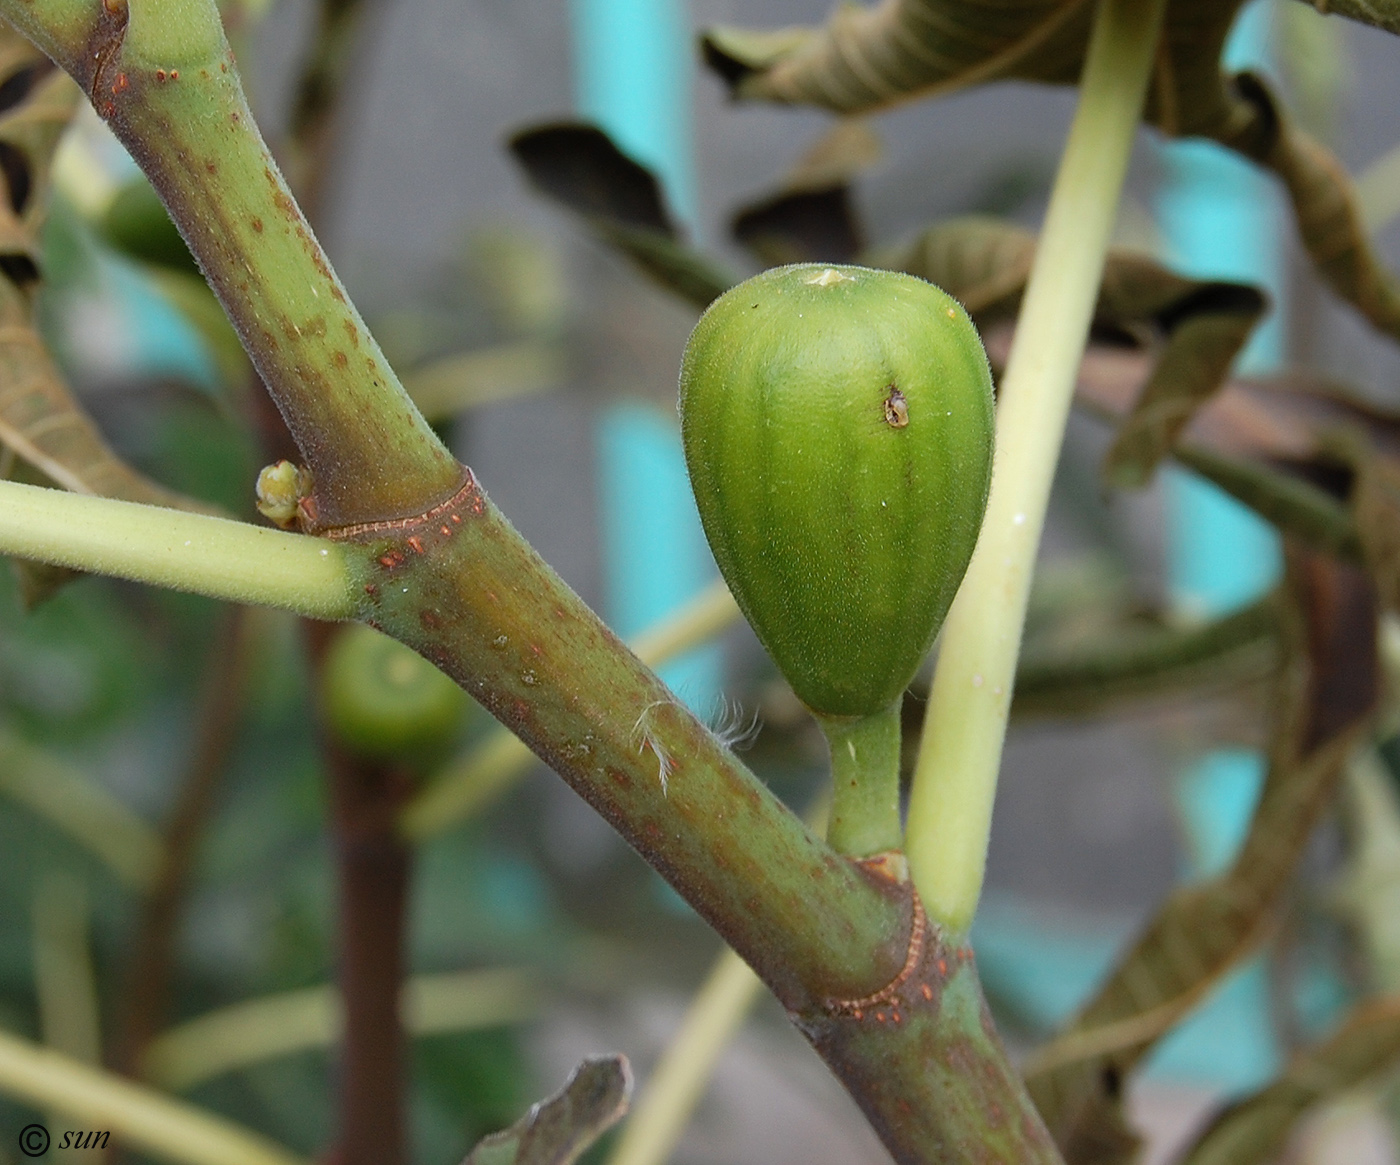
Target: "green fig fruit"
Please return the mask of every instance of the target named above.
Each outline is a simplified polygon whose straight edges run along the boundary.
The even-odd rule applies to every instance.
[[[327,726],[347,752],[370,759],[429,758],[452,743],[460,732],[470,701],[465,692],[435,667],[406,646],[365,625],[351,625],[336,636],[324,661],[322,673],[322,700]]]
[[[733,288],[710,305],[687,342],[680,379],[680,412],[686,460],[702,523],[720,569],[744,613],[800,699],[821,716],[866,716],[886,708],[904,690],[930,648],[970,560],[982,519],[990,480],[994,418],[990,370],[976,329],[959,303],[934,285],[905,274],[847,266],[803,264],[769,270]]]
[[[101,224],[102,233],[113,247],[134,258],[156,266],[198,274],[197,265],[156,192],[145,178],[138,176],[120,188],[107,209]]]

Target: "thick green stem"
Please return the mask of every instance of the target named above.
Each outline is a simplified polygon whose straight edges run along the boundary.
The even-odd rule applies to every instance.
[[[528,747],[506,729],[497,729],[465,756],[440,769],[408,803],[400,817],[399,830],[408,841],[422,842],[483,811],[525,774],[534,758]],[[688,604],[632,640],[628,645],[642,661],[653,668],[717,635],[739,616],[739,609],[724,583],[718,580]]]
[[[921,744],[909,814],[907,848],[915,882],[931,915],[960,933],[970,925],[981,888],[990,821],[1032,571],[1054,471],[1162,19],[1165,0],[1100,0],[1081,81],[1081,97],[1059,170],[999,394],[996,460],[987,512],[978,547],[946,623]]]
[[[314,475],[315,486],[305,519],[313,529],[411,515],[450,495],[460,483],[457,464],[417,411],[344,291],[287,187],[250,114],[213,0],[108,0],[77,6],[69,0],[2,0],[0,11],[72,74],[154,184],[227,312]]]
[[[338,540],[364,557],[371,573],[365,580],[372,622],[440,666],[573,786],[745,956],[790,1007],[807,1006],[813,999],[865,990],[898,965],[910,909],[817,838],[771,794],[580,601],[520,538],[471,480],[450,504],[414,521],[342,531]]]
[[[227,601],[287,609],[312,618],[336,620],[355,617],[362,597],[356,589],[355,564],[340,544],[209,516],[0,481],[0,553],[200,594]]]
[[[560,582],[470,482],[452,504],[414,521],[339,533],[360,543],[374,571],[368,583],[376,623],[455,677],[617,828],[758,973],[853,1094],[897,1161],[904,1163],[1051,1162],[1059,1158],[989,1026],[966,950],[949,948],[925,921],[909,883],[890,876],[888,864],[854,862],[833,852],[792,816]]]
[[[828,840],[836,851],[858,857],[901,849],[902,833],[899,809],[899,778],[901,727],[899,700],[881,711],[863,718],[817,716],[830,747],[833,788]]]

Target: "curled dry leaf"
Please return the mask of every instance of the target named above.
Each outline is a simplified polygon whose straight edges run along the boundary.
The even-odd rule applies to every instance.
[[[1363,558],[1371,572],[1385,605],[1393,611],[1400,610],[1400,463],[1378,453],[1372,445],[1354,433],[1348,442],[1355,479],[1352,494],[1352,508]]]
[[[1281,1154],[1297,1121],[1314,1107],[1368,1082],[1400,1058],[1400,997],[1392,995],[1365,1002],[1353,1010],[1333,1036],[1296,1054],[1277,1079],[1265,1088],[1226,1107],[1211,1122],[1180,1160],[1180,1165],[1267,1165]]]
[[[1173,457],[1226,491],[1303,545],[1351,561],[1362,562],[1362,545],[1355,509],[1357,500],[1355,458],[1348,452],[1358,441],[1374,450],[1380,467],[1400,463],[1400,416],[1364,401],[1338,385],[1313,375],[1293,374],[1269,378],[1232,380],[1198,410],[1177,441]],[[1140,353],[1091,349],[1081,368],[1077,402],[1081,409],[1116,425],[1128,411],[1146,359]],[[994,357],[1007,344],[1004,333],[988,343]],[[1375,534],[1385,537],[1383,524]]]
[[[1400,35],[1400,4],[1393,0],[1309,0],[1313,7],[1324,13],[1334,13]]]
[[[140,475],[112,452],[88,415],[80,408],[32,324],[32,299],[39,277],[38,231],[46,208],[52,153],[81,96],[76,85],[14,31],[0,25],[0,168],[4,174],[8,197],[0,200],[0,442],[54,484],[70,490],[168,506],[189,504]]]
[[[1333,797],[1350,754],[1369,727],[1378,692],[1375,594],[1366,575],[1357,568],[1292,552],[1283,596],[1291,611],[1290,649],[1278,677],[1280,690],[1266,782],[1248,834],[1232,866],[1224,874],[1174,892],[1070,1027],[1027,1064],[1028,1086],[1069,1163],[1128,1162],[1133,1151],[1120,1108],[1126,1080],[1153,1045],[1204,997],[1262,939],[1315,823]],[[1108,1144],[1103,1139],[1106,1128],[1118,1133]]]
[[[842,119],[818,139],[779,184],[775,190],[738,210],[730,221],[733,236],[769,267],[803,262],[849,263],[856,261],[864,245],[863,234],[852,200],[849,184],[862,171],[879,160],[882,150],[880,140],[862,119]]]
[[[543,194],[583,217],[596,237],[625,254],[643,272],[702,309],[737,281],[680,241],[679,232],[666,207],[660,182],[652,172],[625,154],[602,130],[586,122],[558,122],[522,129],[511,136],[508,146],[533,186]]]
[[[1065,648],[1025,652],[1018,667],[1011,715],[1019,717],[1050,717],[1104,714],[1147,700],[1235,687],[1264,680],[1277,670],[1279,651],[1279,611],[1276,599],[1270,597],[1202,626],[1168,627],[1125,632],[1121,627]]]
[[[1144,486],[1199,407],[1220,388],[1234,359],[1268,305],[1260,291],[1244,284],[1196,280],[1177,275],[1147,255],[1116,248],[1109,254],[1093,323],[1099,334],[1161,347],[1134,404],[1117,418],[1118,432],[1103,469],[1110,484],[1126,487]],[[1037,247],[1035,235],[1011,224],[990,218],[970,217],[942,222],[903,247],[877,253],[876,262],[929,279],[960,299],[984,329],[1015,317]]]
[[[560,1092],[534,1105],[526,1116],[506,1130],[487,1136],[469,1154],[462,1165],[570,1165],[626,1112],[632,1086],[631,1072],[626,1057],[616,1055],[583,1060]]]

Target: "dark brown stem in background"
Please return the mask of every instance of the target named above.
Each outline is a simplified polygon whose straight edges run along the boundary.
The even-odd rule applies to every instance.
[[[348,78],[353,74],[363,75],[366,24],[382,5],[374,0],[320,0],[315,34],[301,65],[290,116],[289,145],[293,152],[287,168],[289,180],[306,215],[318,230],[322,228],[328,182],[344,124]]]
[[[232,605],[224,610],[210,651],[204,678],[192,751],[164,832],[163,859],[145,903],[137,933],[134,955],[128,973],[124,1015],[114,1059],[118,1069],[140,1077],[144,1052],[167,1021],[181,920],[194,864],[216,802],[236,735],[248,665],[249,611]]]
[[[397,834],[397,818],[414,786],[410,773],[401,766],[361,760],[346,753],[323,733],[337,874],[340,948],[337,978],[342,998],[343,1020],[338,1147],[332,1158],[337,1165],[404,1165],[407,1157],[405,1123],[406,1040],[400,1013],[400,995],[405,973],[405,938],[411,864],[410,850]],[[327,647],[341,629],[329,624],[307,623],[307,637],[318,676]]]
[[[348,756],[322,729],[336,863],[339,922],[339,982],[343,1020],[338,1139],[332,1158],[336,1165],[402,1165],[408,1159],[405,1108],[407,1042],[399,1007],[406,971],[405,946],[412,854],[399,837],[396,821],[413,786],[406,771]],[[309,221],[319,229],[325,214],[329,180],[344,118],[346,82],[364,56],[362,30],[372,0],[320,0],[315,35],[301,64],[290,115],[287,176]],[[339,628],[308,621],[306,631],[316,681],[319,685],[326,653]],[[291,443],[280,416],[268,406],[264,436]]]

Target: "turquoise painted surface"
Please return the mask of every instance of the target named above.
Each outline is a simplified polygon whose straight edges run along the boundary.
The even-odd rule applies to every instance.
[[[634,634],[665,618],[704,588],[716,575],[689,489],[675,417],[644,406],[624,404],[605,410],[597,430],[598,472],[607,610],[610,622],[623,635]],[[682,0],[572,0],[577,108],[580,115],[602,126],[628,153],[660,175],[671,211],[684,223],[693,225],[697,213],[691,120],[692,42],[688,10]],[[716,713],[722,687],[722,659],[716,647],[697,651],[661,669],[662,678],[702,717]]]
[[[574,36],[576,109],[580,115],[604,127],[626,152],[661,175],[672,211],[686,224],[696,221],[696,187],[692,136],[691,93],[694,65],[689,13],[683,0],[571,0]]]
[[[685,603],[718,576],[704,536],[688,481],[678,429],[674,417],[648,405],[616,405],[605,412],[597,428],[601,522],[608,606],[617,631],[625,637],[647,629]],[[712,645],[692,651],[661,668],[659,673],[677,695],[702,717],[714,716],[723,678],[720,648]]]

